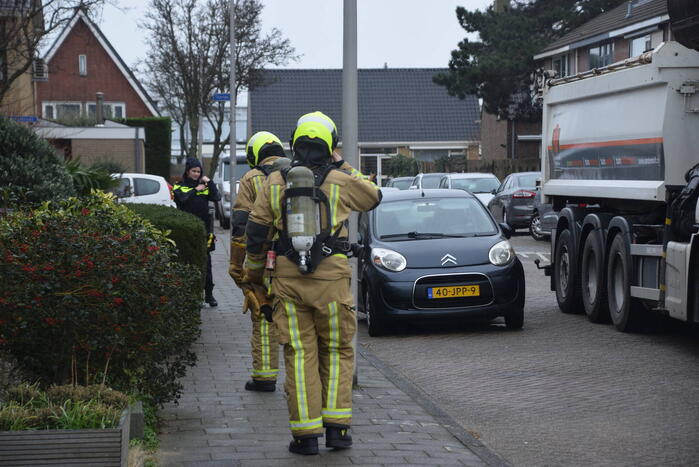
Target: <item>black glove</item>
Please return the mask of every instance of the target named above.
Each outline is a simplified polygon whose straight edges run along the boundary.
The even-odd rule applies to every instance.
[[[268,322],[271,323],[273,322],[273,310],[271,306],[267,304],[265,304],[260,307],[260,311]]]

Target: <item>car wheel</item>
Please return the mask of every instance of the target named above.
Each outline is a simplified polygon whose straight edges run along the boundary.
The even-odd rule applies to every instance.
[[[507,329],[520,329],[523,327],[524,315],[524,310],[521,308],[515,310],[509,311],[505,316],[505,323]]]
[[[609,310],[607,300],[604,254],[604,249],[601,237],[596,232],[592,231],[587,237],[583,248],[581,266],[581,296],[586,315],[591,322],[598,323],[609,322]]]
[[[386,334],[386,329],[385,318],[378,315],[377,311],[374,305],[369,286],[365,286],[363,292],[363,296],[364,312],[366,316],[368,330],[368,334],[372,337],[378,337]]]
[[[617,234],[612,241],[610,248],[607,269],[607,292],[610,317],[616,329],[622,332],[629,332],[637,330],[643,319],[643,311],[639,302],[630,296],[631,260],[629,248],[621,234]]]
[[[580,313],[580,282],[578,274],[573,262],[575,253],[573,246],[573,241],[570,231],[567,229],[562,231],[556,243],[554,258],[554,281],[558,306],[563,313]]]
[[[532,238],[538,241],[542,241],[546,239],[547,235],[542,231],[541,218],[538,212],[534,212],[530,222],[529,231]]]

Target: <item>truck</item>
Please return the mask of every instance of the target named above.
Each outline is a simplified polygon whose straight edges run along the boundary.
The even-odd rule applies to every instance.
[[[668,7],[675,38],[638,57],[569,77],[548,79],[543,88],[542,147],[541,154],[542,176],[541,187],[544,198],[560,214],[551,235],[551,264],[542,267],[550,280],[560,310],[565,313],[584,312],[591,322],[611,322],[621,332],[637,330],[651,311],[687,322],[699,323],[699,122],[699,1],[670,1]]]

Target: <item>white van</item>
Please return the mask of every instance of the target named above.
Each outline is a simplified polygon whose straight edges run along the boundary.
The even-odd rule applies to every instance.
[[[174,198],[171,185],[161,176],[137,173],[122,173],[118,174],[111,174],[113,178],[117,178],[120,182],[119,186],[111,191],[116,195],[119,202],[134,203],[156,204],[175,207]]]

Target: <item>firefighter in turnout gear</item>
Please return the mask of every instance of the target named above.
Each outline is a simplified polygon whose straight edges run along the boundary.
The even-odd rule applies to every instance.
[[[347,222],[351,211],[368,211],[377,206],[381,198],[381,190],[352,168],[333,152],[337,143],[333,121],[318,112],[301,117],[291,140],[294,155],[291,168],[270,175],[257,198],[247,225],[247,261],[243,280],[258,284],[262,282],[262,269],[260,265],[264,260],[269,239],[275,238],[272,256],[276,253],[276,261],[271,276],[271,287],[274,297],[274,322],[278,329],[280,343],[284,345],[286,376],[285,387],[293,439],[288,450],[300,454],[318,454],[318,439],[325,429],[326,448],[349,448],[353,442],[349,432],[352,416],[352,386],[354,359],[353,338],[356,331],[356,319],[350,287],[351,269],[347,258],[352,246],[348,242]]]
[[[243,312],[250,310],[252,325],[251,348],[253,367],[251,378],[245,385],[245,390],[269,392],[275,391],[279,359],[279,353],[276,327],[271,324],[271,299],[268,295],[267,287],[259,284],[245,284],[242,280],[242,274],[245,257],[245,246],[246,242],[245,231],[249,214],[266,178],[283,161],[287,161],[281,141],[274,134],[263,131],[254,134],[247,143],[246,150],[247,161],[251,169],[240,180],[232,215],[231,252],[229,273],[239,287],[243,290],[245,297]]]
[[[214,283],[212,277],[212,269],[210,253],[215,247],[213,231],[213,224],[209,210],[209,201],[218,202],[221,198],[215,184],[207,177],[202,174],[202,164],[198,158],[187,158],[182,181],[173,185],[173,193],[175,202],[178,209],[188,212],[200,218],[204,224],[207,235],[207,259],[205,285],[205,302],[214,307],[219,305],[213,296]]]

